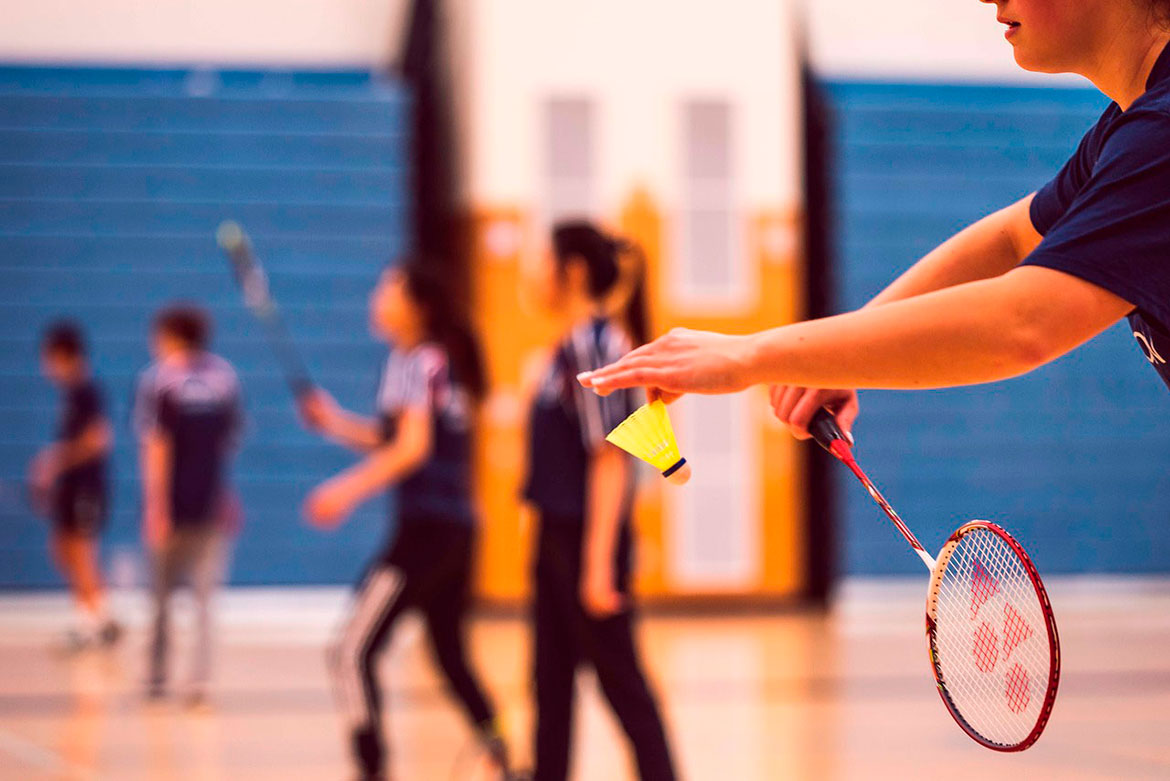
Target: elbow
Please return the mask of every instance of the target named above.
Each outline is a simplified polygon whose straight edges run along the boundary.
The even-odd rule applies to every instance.
[[[1012,368],[1012,375],[1022,374],[1053,361],[1065,352],[1054,337],[1055,330],[1040,317],[1028,316],[1020,316],[1010,327],[1005,349],[1007,362]]]
[[[415,472],[430,458],[432,449],[429,443],[422,442],[406,450],[403,454],[402,460],[404,472],[408,474]]]

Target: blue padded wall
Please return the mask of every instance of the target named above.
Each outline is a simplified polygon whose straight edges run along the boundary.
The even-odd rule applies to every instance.
[[[400,83],[359,72],[314,73],[0,67],[0,424],[0,586],[35,587],[58,584],[45,552],[46,527],[23,507],[20,482],[29,458],[52,433],[58,400],[37,372],[37,339],[46,321],[65,314],[85,324],[117,428],[116,487],[107,552],[136,550],[139,483],[128,416],[135,374],[148,362],[146,335],[155,308],[178,298],[208,306],[217,325],[213,348],[238,366],[244,385],[250,429],[234,469],[247,516],[231,572],[234,583],[344,583],[354,578],[385,532],[383,502],[372,502],[342,531],[327,535],[305,527],[298,506],[313,483],[352,461],[346,453],[299,430],[292,404],[258,326],[244,309],[213,235],[221,219],[237,219],[247,228],[316,379],[350,407],[370,412],[384,350],[367,335],[366,297],[382,266],[405,246],[408,204],[407,137],[410,103]]]
[[[1164,572],[1170,569],[1170,396],[1121,324],[1080,350],[1024,378],[976,388],[918,393],[868,391],[861,395],[862,417],[857,427],[858,457],[929,549],[938,550],[947,534],[967,518],[985,518],[1001,522],[1022,540],[1044,572]],[[840,82],[827,85],[836,116],[835,204],[839,305],[843,310],[860,306],[924,253],[970,222],[1037,189],[1057,171],[1107,103],[1095,90]],[[844,509],[843,571],[853,574],[912,573],[922,567],[851,476],[838,474]]]

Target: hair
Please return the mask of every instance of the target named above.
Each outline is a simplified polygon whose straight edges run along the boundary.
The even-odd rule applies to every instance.
[[[633,341],[639,345],[647,342],[649,333],[646,305],[645,276],[645,258],[637,245],[624,239],[607,235],[589,221],[567,221],[556,224],[553,230],[553,247],[558,273],[563,276],[571,260],[578,257],[586,265],[588,293],[594,300],[607,303],[610,310],[621,318]]]
[[[454,379],[470,392],[475,401],[481,402],[488,392],[488,381],[481,347],[467,315],[459,305],[447,277],[442,274],[443,265],[435,261],[414,256],[406,258],[400,267],[408,296],[420,310],[426,337],[442,345],[446,352]]]
[[[171,335],[185,344],[189,349],[202,350],[209,344],[212,329],[210,318],[204,310],[194,305],[186,304],[177,304],[161,309],[154,319],[153,327],[154,331]]]
[[[84,358],[87,352],[85,341],[81,327],[76,322],[69,320],[59,320],[52,323],[45,329],[42,339],[42,350],[47,353],[61,356],[73,359]]]

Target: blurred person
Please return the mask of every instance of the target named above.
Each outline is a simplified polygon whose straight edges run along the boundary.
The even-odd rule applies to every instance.
[[[30,484],[37,509],[53,521],[51,547],[55,561],[71,589],[77,610],[77,624],[67,635],[68,648],[75,650],[96,645],[113,645],[121,635],[121,626],[108,615],[100,568],[100,537],[108,516],[107,464],[113,443],[113,432],[105,411],[102,389],[92,375],[81,327],[71,321],[58,321],[48,326],[41,341],[41,364],[44,375],[61,391],[62,407],[55,440],[38,453],[30,467]]]
[[[402,267],[385,270],[370,298],[371,331],[392,345],[377,396],[377,419],[343,411],[325,391],[318,388],[301,400],[302,417],[313,430],[366,455],[359,463],[318,486],[307,499],[305,513],[316,526],[334,529],[362,502],[391,487],[397,487],[398,530],[368,566],[347,619],[330,653],[330,667],[339,701],[345,712],[354,760],[364,779],[386,778],[387,752],[381,716],[381,692],[375,665],[401,615],[413,608],[423,613],[434,658],[482,744],[501,771],[508,774],[508,754],[494,708],[468,662],[466,624],[475,547],[476,515],[472,501],[472,431],[477,407],[488,389],[479,346],[465,319],[454,308],[450,291],[433,264],[409,258]]]
[[[228,477],[229,460],[239,438],[241,423],[241,389],[235,370],[226,360],[207,351],[212,326],[206,313],[194,306],[176,305],[159,311],[152,326],[151,345],[154,362],[139,375],[133,418],[139,439],[143,503],[143,538],[151,558],[154,622],[149,654],[148,697],[159,698],[166,694],[170,637],[170,608],[172,592],[184,581],[191,586],[196,604],[195,647],[187,694],[187,703],[194,707],[206,705],[213,650],[211,602],[225,574],[237,512]]]
[[[534,676],[536,712],[534,777],[539,781],[563,781],[569,772],[576,672],[584,663],[592,666],[606,698],[631,743],[640,777],[649,781],[676,777],[660,711],[641,666],[634,636],[635,606],[630,587],[634,462],[604,437],[638,406],[631,393],[617,393],[605,399],[584,391],[574,379],[578,374],[612,362],[645,340],[644,268],[633,248],[586,222],[565,222],[553,227],[551,251],[536,282],[538,297],[547,311],[567,316],[571,324],[552,352],[530,410],[526,497],[540,517],[534,560]]]
[[[638,385],[669,402],[682,393],[730,393],[761,383],[771,384],[771,401],[776,416],[801,438],[808,438],[807,425],[820,406],[832,409],[847,432],[859,412],[855,388],[923,389],[991,382],[1026,373],[1071,351],[1126,316],[1143,355],[1170,386],[1170,108],[1170,0],[980,0],[995,5],[1018,64],[1028,71],[1081,74],[1113,100],[1059,173],[1040,190],[968,227],[919,261],[859,311],[741,336],[678,329],[599,371],[582,375],[581,382],[603,394]]]

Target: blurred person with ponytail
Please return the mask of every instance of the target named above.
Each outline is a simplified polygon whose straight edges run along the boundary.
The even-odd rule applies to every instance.
[[[310,494],[304,509],[312,523],[327,530],[337,527],[362,502],[391,487],[397,487],[397,531],[370,564],[358,590],[349,616],[330,654],[330,667],[338,698],[345,712],[355,762],[363,779],[387,778],[386,749],[381,717],[381,693],[376,674],[376,661],[398,619],[410,608],[423,613],[435,660],[485,748],[501,771],[508,773],[507,750],[497,725],[496,712],[468,663],[465,635],[477,520],[471,497],[471,439],[476,409],[488,389],[479,347],[465,317],[457,310],[437,264],[413,259],[384,272],[370,299],[370,320],[373,333],[392,345],[377,399],[378,418],[368,418],[342,410],[324,390],[316,389],[301,400],[301,417],[315,431],[366,455],[359,463],[321,484]]]
[[[553,227],[551,251],[536,284],[540,305],[570,322],[545,369],[530,410],[529,468],[524,495],[539,514],[539,530],[534,559],[535,780],[562,781],[569,773],[576,670],[585,662],[594,668],[602,690],[632,745],[640,778],[656,781],[675,778],[671,754],[656,700],[642,670],[634,636],[634,601],[630,590],[634,464],[627,455],[605,441],[605,435],[635,409],[638,400],[630,393],[616,393],[604,398],[583,390],[574,377],[616,360],[647,338],[644,292],[644,262],[635,247],[607,235],[588,222],[564,222]]]

